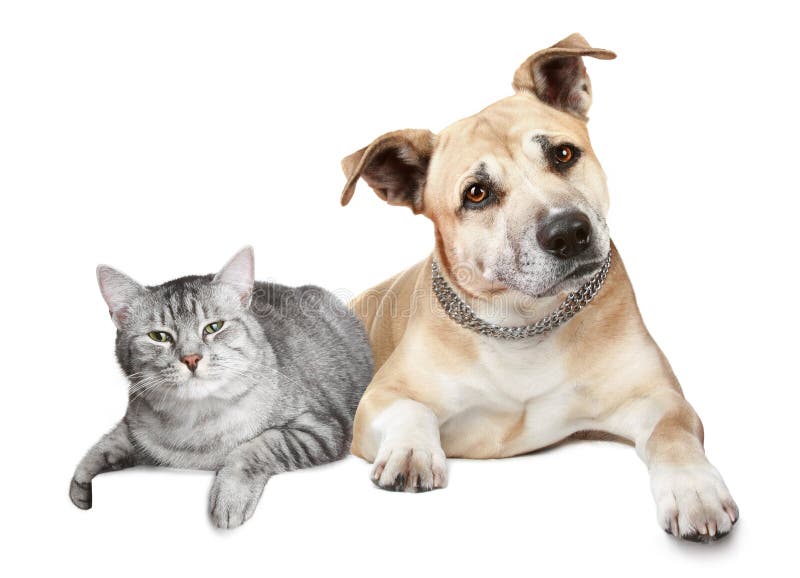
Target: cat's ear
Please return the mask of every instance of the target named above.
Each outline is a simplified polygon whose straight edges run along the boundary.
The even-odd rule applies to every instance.
[[[227,264],[219,271],[214,278],[215,282],[226,284],[233,287],[238,291],[241,302],[245,307],[249,306],[252,295],[254,284],[254,253],[252,247],[248,246],[241,250],[229,260]]]
[[[121,327],[127,319],[132,301],[138,296],[146,291],[144,287],[123,273],[111,267],[104,265],[99,265],[96,270],[98,282],[102,295],[108,306],[111,317],[117,327]]]

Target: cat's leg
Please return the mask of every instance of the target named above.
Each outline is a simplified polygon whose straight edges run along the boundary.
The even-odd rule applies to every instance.
[[[266,484],[271,476],[280,473],[327,463],[343,458],[347,454],[350,437],[349,418],[338,421],[329,417],[321,417],[309,412],[281,427],[270,429],[234,450],[226,459],[222,468],[218,469],[210,494],[210,513],[215,526],[222,528],[234,528],[241,525],[252,516]]]
[[[104,436],[89,450],[76,469],[70,485],[69,495],[72,502],[80,509],[89,509],[92,505],[92,479],[99,474],[109,471],[123,469],[138,464],[136,451],[129,438],[127,426],[123,419],[114,429]]]
[[[633,440],[638,454],[648,467],[652,492],[656,502],[658,520],[664,530],[682,538],[697,541],[708,541],[727,535],[738,518],[738,508],[719,473],[705,456],[703,445],[703,428],[700,419],[679,390],[668,384],[646,389],[642,395],[634,396],[598,424],[599,428]]]
[[[373,464],[370,477],[377,486],[385,490],[419,492],[445,487],[447,483],[446,457],[441,445],[438,417],[430,407],[403,394],[403,388],[394,387],[373,381],[360,403],[356,415],[354,427],[353,453],[362,457]]]

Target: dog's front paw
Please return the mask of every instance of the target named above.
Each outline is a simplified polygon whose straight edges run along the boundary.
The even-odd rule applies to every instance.
[[[92,506],[92,485],[91,481],[87,482],[79,482],[77,479],[73,478],[70,484],[69,496],[73,504],[77,507],[83,510],[89,510]]]
[[[210,515],[215,526],[219,528],[231,529],[240,526],[251,517],[254,512],[267,481],[267,476],[249,476],[232,468],[223,468],[217,474],[210,495]]]
[[[382,447],[375,460],[371,474],[371,478],[376,485],[384,490],[395,491],[422,492],[445,487],[447,482],[446,457],[441,447]]]
[[[701,542],[707,542],[724,537],[730,532],[738,517],[738,509],[719,473],[710,463],[690,466],[656,466],[651,469],[651,488],[656,502],[659,522],[666,532],[684,539]]]

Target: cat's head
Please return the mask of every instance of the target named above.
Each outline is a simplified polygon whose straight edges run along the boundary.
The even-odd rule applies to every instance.
[[[239,251],[216,275],[183,277],[157,286],[145,287],[119,271],[104,265],[97,267],[97,276],[101,291],[117,329],[117,357],[130,382],[130,398],[176,399],[227,398],[238,395],[247,387],[253,366],[263,362],[264,336],[250,308],[254,284],[254,255],[251,247]]]

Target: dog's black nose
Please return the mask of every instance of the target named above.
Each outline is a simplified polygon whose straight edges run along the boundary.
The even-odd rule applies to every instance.
[[[541,247],[549,253],[564,259],[574,257],[588,248],[591,242],[592,230],[589,218],[582,212],[575,210],[560,212],[545,219],[537,232],[537,240]]]

